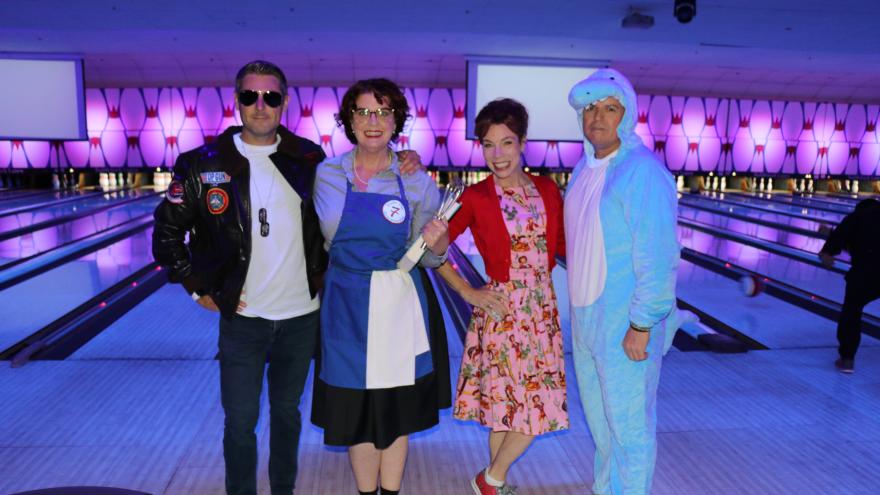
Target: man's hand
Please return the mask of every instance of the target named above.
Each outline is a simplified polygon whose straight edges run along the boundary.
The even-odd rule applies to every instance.
[[[629,327],[622,343],[624,351],[628,358],[633,361],[642,361],[648,358],[648,354],[646,351],[650,336],[650,332],[641,332]]]
[[[412,150],[403,150],[398,152],[399,164],[399,168],[402,175],[410,175],[424,169],[423,165],[421,162],[419,154]]]
[[[219,312],[219,309],[213,299],[210,295],[204,295],[199,298],[196,302],[201,306],[207,310],[215,312]],[[241,312],[247,305],[244,301],[240,301],[237,308],[237,312]]]
[[[833,268],[835,260],[831,254],[824,252],[820,252],[818,255],[821,261],[823,266],[827,268]]]

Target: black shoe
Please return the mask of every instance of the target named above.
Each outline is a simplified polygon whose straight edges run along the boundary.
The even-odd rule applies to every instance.
[[[854,360],[840,358],[835,361],[835,367],[841,372],[846,374],[850,374],[854,373]]]

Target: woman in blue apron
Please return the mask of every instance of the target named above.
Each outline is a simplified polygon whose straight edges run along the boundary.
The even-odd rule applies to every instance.
[[[397,160],[387,145],[401,133],[409,108],[401,90],[389,80],[377,79],[356,82],[345,94],[337,119],[356,148],[351,152],[327,160],[318,167],[315,188],[315,201],[331,263],[326,274],[321,313],[321,341],[311,421],[324,429],[324,444],[349,447],[351,464],[360,494],[394,494],[400,489],[408,446],[407,436],[438,424],[438,409],[451,406],[446,340],[438,304],[422,269],[407,272],[397,269],[397,263],[420,232],[429,248],[420,264],[428,267],[439,266],[448,244],[445,222],[432,219],[441,199],[435,182],[423,171],[401,177]]]

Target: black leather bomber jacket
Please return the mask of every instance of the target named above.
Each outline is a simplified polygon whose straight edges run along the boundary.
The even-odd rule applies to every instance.
[[[251,253],[251,209],[248,160],[237,151],[233,137],[242,127],[230,127],[213,142],[181,154],[175,163],[172,181],[164,199],[156,209],[153,237],[153,254],[158,263],[167,269],[170,281],[182,284],[190,294],[211,295],[224,317],[229,318],[235,314],[248,269]],[[317,166],[326,156],[320,147],[280,126],[277,131],[281,138],[277,151],[269,157],[301,199],[302,230],[309,287],[312,298],[318,293],[328,261],[313,200],[313,185]]]

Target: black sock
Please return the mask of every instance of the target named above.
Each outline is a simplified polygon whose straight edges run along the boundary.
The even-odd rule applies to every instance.
[[[378,487],[376,490],[370,491],[358,491],[359,495],[379,495],[379,492]]]
[[[381,495],[397,495],[399,494],[399,490],[390,490],[383,487],[381,489]]]

